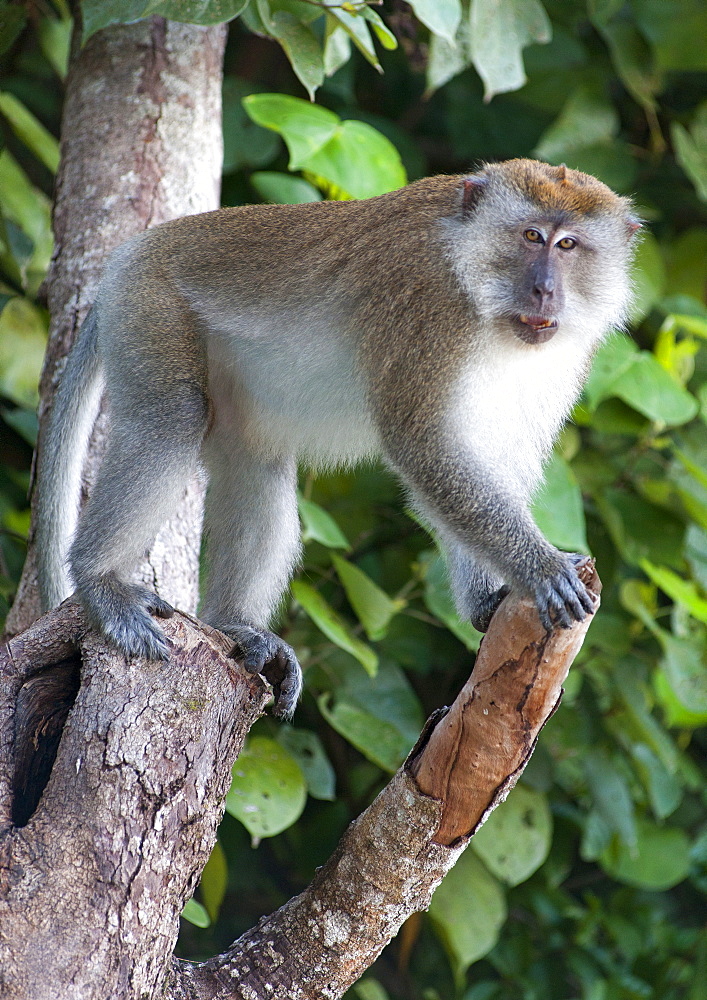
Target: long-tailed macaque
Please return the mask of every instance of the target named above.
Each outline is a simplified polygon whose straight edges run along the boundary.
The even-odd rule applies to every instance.
[[[52,608],[75,589],[92,622],[127,656],[167,659],[169,644],[151,616],[168,617],[173,609],[159,596],[130,582],[130,574],[179,500],[191,471],[202,462],[210,476],[206,508],[208,582],[201,617],[232,637],[248,669],[265,673],[276,685],[276,713],[291,715],[300,690],[300,670],[293,649],[265,629],[299,556],[299,528],[295,493],[297,461],[327,466],[380,454],[399,476],[416,507],[445,543],[457,608],[482,630],[509,587],[534,598],[543,627],[568,626],[593,610],[593,600],[576,573],[577,556],[560,552],[543,537],[529,514],[529,498],[541,479],[543,461],[580,390],[593,352],[610,327],[623,323],[630,296],[628,269],[637,227],[630,203],[587,174],[526,159],[488,165],[475,175],[427,178],[398,191],[364,201],[228,208],[163,224],[132,239],[114,252],[61,379],[40,454],[37,541],[43,604]],[[104,389],[109,399],[111,428],[107,450],[92,495],[78,517],[80,474],[87,439]]]

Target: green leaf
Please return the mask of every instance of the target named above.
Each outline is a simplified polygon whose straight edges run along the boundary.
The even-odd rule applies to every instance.
[[[203,900],[204,906],[211,921],[216,921],[225,895],[228,881],[228,868],[225,853],[219,841],[217,840],[201,876],[200,885],[200,893]]]
[[[697,414],[699,407],[698,401],[670,375],[663,368],[649,352],[641,352],[629,367],[612,382],[612,393],[652,420],[669,427],[681,425],[689,421]]]
[[[366,5],[359,9],[361,16],[373,26],[373,30],[380,44],[389,51],[394,51],[397,47],[397,40],[395,34],[389,29],[380,16],[372,7]]]
[[[375,641],[381,639],[386,633],[390,620],[406,605],[405,601],[393,600],[358,567],[332,552],[332,560],[350,603],[370,640]]]
[[[22,280],[26,282],[27,290],[32,294],[44,278],[51,257],[53,242],[51,227],[51,203],[44,193],[33,186],[25,173],[7,149],[0,151],[0,230],[4,219],[5,223],[13,222],[30,238],[34,248],[30,258],[23,269]]]
[[[707,710],[700,712],[686,708],[677,697],[663,671],[656,671],[654,678],[654,689],[657,700],[665,714],[665,724],[670,727],[678,727],[688,729],[696,729],[707,725]]]
[[[699,198],[707,203],[707,100],[700,105],[689,133],[684,127],[677,123],[672,124],[672,136],[676,154],[676,158],[694,185]]]
[[[698,301],[702,299],[707,285],[707,228],[697,226],[693,226],[680,234],[667,248],[666,257],[667,280],[666,284],[673,296],[687,295]]]
[[[326,19],[326,24],[324,50],[324,61],[325,73],[327,77],[333,76],[338,70],[348,62],[351,56],[351,44],[349,35],[332,14],[327,14]]]
[[[371,761],[383,770],[392,773],[396,771],[409,752],[411,745],[397,726],[348,701],[343,697],[338,698],[333,702],[329,695],[323,694],[317,699],[318,706],[323,716],[332,727]]]
[[[370,676],[374,676],[378,667],[378,657],[373,650],[353,634],[348,624],[340,617],[315,588],[301,580],[295,580],[291,586],[293,596],[319,628],[331,641],[357,659]]]
[[[287,11],[275,11],[268,26],[272,34],[281,45],[287,56],[296,75],[313,101],[316,90],[324,82],[324,54],[319,41],[311,29]]]
[[[448,574],[444,558],[435,550],[429,550],[420,554],[419,563],[423,575],[425,588],[424,597],[425,603],[430,612],[437,618],[471,651],[477,651],[483,636],[471,624],[460,617],[456,610],[450,587]]]
[[[539,528],[552,543],[562,549],[571,551],[588,552],[586,529],[581,491],[570,465],[556,453],[545,470],[544,481],[533,503],[533,516]]]
[[[212,25],[226,22],[240,15],[251,0],[161,0],[152,0],[149,4],[149,14],[154,13],[171,20],[202,25]]]
[[[462,18],[462,7],[461,0],[410,0],[410,4],[417,19],[429,29],[434,34],[453,44]]]
[[[0,315],[0,393],[17,403],[20,407],[35,408],[39,399],[37,388],[45,351],[47,334],[46,321],[42,313],[26,299],[14,296],[5,306]]]
[[[614,381],[633,364],[639,353],[639,349],[633,341],[625,335],[617,332],[612,334],[600,347],[594,358],[590,374],[584,388],[584,400],[589,408],[594,409],[604,399],[611,395]]]
[[[666,564],[678,569],[683,566],[682,551],[685,525],[666,511],[656,507],[637,495],[627,490],[608,489],[596,498],[602,518],[622,556],[632,564],[639,565],[641,560],[646,558],[656,564]]]
[[[323,177],[349,197],[365,199],[398,189],[406,184],[406,173],[396,148],[387,138],[367,123],[355,120],[345,120],[326,145],[310,156],[302,166],[309,173]]]
[[[654,96],[662,87],[661,75],[654,69],[651,49],[636,24],[627,18],[621,16],[621,5],[590,4],[590,14],[592,22],[602,35],[608,46],[615,69],[629,92],[646,110],[653,111],[658,107]]]
[[[660,629],[658,636],[663,648],[663,656],[660,663],[660,667],[670,687],[682,706],[692,712],[703,713],[707,711],[707,638],[703,630],[701,635],[685,637],[678,637]]]
[[[517,785],[506,800],[493,811],[484,824],[473,836],[472,847],[492,874],[510,886],[518,885],[526,880],[541,866],[548,856],[552,842],[552,818],[546,796],[524,785]]]
[[[207,912],[203,905],[193,899],[188,900],[182,912],[181,916],[187,921],[200,928],[206,928],[210,926],[211,921]]]
[[[5,117],[13,131],[23,143],[52,173],[56,172],[59,162],[59,144],[57,140],[25,106],[12,94],[6,92],[0,92],[0,113]]]
[[[38,34],[41,49],[43,54],[61,80],[65,79],[67,73],[73,27],[73,20],[67,16],[62,18],[48,17],[42,18],[39,23]]]
[[[338,7],[333,7],[330,11],[328,16],[335,20],[369,63],[380,72],[382,71],[368,25],[362,16]]]
[[[646,744],[636,744],[630,749],[637,769],[648,792],[653,812],[657,819],[664,819],[673,813],[680,803],[682,798],[682,789],[679,780],[675,774],[670,772],[656,754]]]
[[[601,865],[611,876],[621,882],[643,889],[658,891],[669,889],[683,881],[687,876],[690,867],[689,840],[684,830],[678,828],[660,827],[644,819],[637,822],[637,838],[634,846],[630,847],[620,840],[615,840],[601,856]]]
[[[131,23],[156,14],[172,20],[203,25],[217,24],[230,20],[242,13],[250,0],[82,0],[83,40],[84,44],[97,31],[112,24]]]
[[[322,195],[315,187],[302,178],[281,172],[271,171],[259,171],[251,174],[249,180],[261,199],[267,202],[279,204],[298,204],[322,201]],[[300,514],[302,517],[302,511],[300,506]]]
[[[519,89],[526,81],[522,58],[522,48],[532,43],[545,43],[550,41],[552,32],[550,22],[544,9],[539,0],[471,0],[470,14],[471,34],[471,51],[474,65],[484,83],[484,98],[487,102],[496,94]]]
[[[358,1000],[390,1000],[389,995],[377,981],[370,978],[366,978],[358,982],[353,988],[353,992]]]
[[[467,850],[448,873],[433,896],[429,911],[436,930],[448,953],[454,967],[456,981],[460,984],[468,967],[488,953],[498,941],[500,930],[506,920],[507,912],[505,895],[501,886],[472,851]]]
[[[630,311],[630,317],[633,324],[640,323],[662,296],[665,286],[665,270],[661,250],[657,241],[651,233],[644,233],[637,250],[632,267],[632,284],[633,298]]]
[[[659,66],[664,69],[684,72],[692,70],[699,71],[707,70],[707,47],[703,42],[707,34],[707,12],[703,0],[671,0],[670,4],[662,0],[634,0],[630,7],[642,33],[652,44]]]
[[[274,94],[252,94],[243,99],[243,105],[253,121],[282,135],[290,155],[289,170],[299,170],[309,161],[310,157],[325,145],[335,134],[340,126],[340,120],[336,114],[324,108],[288,95]]]
[[[655,565],[645,559],[640,562],[641,567],[651,580],[673,600],[687,609],[693,617],[700,621],[707,623],[707,600],[699,595],[695,584],[684,579],[668,568]]]
[[[591,88],[585,86],[575,89],[565,103],[561,112],[552,124],[543,134],[534,151],[534,156],[552,163],[559,163],[572,158],[576,151],[595,144],[611,141],[617,133],[619,126],[619,116],[612,104],[602,95]]]
[[[469,19],[464,17],[458,27],[454,41],[449,41],[440,35],[433,35],[430,39],[426,72],[426,96],[430,94],[467,68],[472,65],[471,42],[471,35]]]
[[[334,728],[371,761],[386,771],[394,772],[402,762],[418,737],[424,718],[420,704],[405,675],[397,665],[387,660],[382,660],[378,674],[372,679],[366,676],[362,669],[353,663],[331,694],[323,694],[318,701],[321,712]]]
[[[335,801],[335,773],[318,736],[309,730],[295,728],[288,725],[284,725],[278,729],[277,739],[298,763],[306,780],[309,794],[315,799]]]
[[[297,761],[279,744],[266,736],[251,737],[233,767],[233,780],[226,798],[226,811],[240,821],[250,833],[256,845],[262,837],[271,837],[288,828],[300,817],[306,801],[306,782]]]
[[[332,516],[323,507],[299,495],[298,500],[299,513],[303,524],[303,541],[315,540],[330,548],[350,549],[350,544]]]
[[[615,767],[607,752],[600,750],[591,750],[585,756],[583,764],[586,779],[597,811],[608,827],[619,835],[621,842],[630,848],[636,845],[638,836],[631,793],[624,775]]]
[[[399,154],[391,142],[368,124],[354,120],[342,121],[330,111],[297,98],[285,95],[257,94],[244,98],[244,106],[254,121],[281,134],[290,152],[289,170],[302,169],[339,189],[345,197],[368,198],[404,186],[406,178]]]

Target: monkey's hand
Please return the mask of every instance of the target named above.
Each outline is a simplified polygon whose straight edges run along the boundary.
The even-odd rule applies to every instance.
[[[236,643],[230,655],[237,660],[250,672],[262,674],[272,686],[275,700],[274,713],[277,717],[288,720],[293,714],[302,689],[302,676],[301,669],[294,650],[279,637],[268,631],[244,624],[229,627],[227,633]]]
[[[563,628],[570,628],[574,622],[583,620],[596,609],[596,600],[583,583],[577,572],[577,567],[590,558],[582,554],[557,552],[559,566],[553,567],[550,573],[541,577],[532,585],[531,592],[536,604],[542,625],[549,632],[558,625]]]

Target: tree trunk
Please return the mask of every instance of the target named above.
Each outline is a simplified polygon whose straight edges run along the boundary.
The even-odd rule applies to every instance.
[[[42,418],[51,404],[55,382],[63,367],[63,360],[92,301],[108,253],[130,236],[166,220],[218,208],[222,159],[221,106],[222,57],[227,29],[223,25],[207,29],[153,18],[130,26],[119,26],[99,32],[80,50],[80,28],[75,33],[62,122],[61,157],[54,209],[55,252],[46,284],[51,315],[50,341],[40,388],[40,449]],[[160,533],[135,577],[178,607],[194,612],[197,603],[202,493],[202,484],[195,478],[176,514]],[[18,595],[5,625],[8,636],[19,633],[40,615],[32,537]],[[85,489],[88,493],[101,457],[106,414],[98,419],[85,471]]]

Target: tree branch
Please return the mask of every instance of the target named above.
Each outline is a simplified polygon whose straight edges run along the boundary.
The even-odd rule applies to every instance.
[[[175,962],[168,995],[174,1000],[201,998],[264,1000],[274,995],[292,1000],[336,1000],[358,979],[412,913],[427,908],[434,891],[488,814],[506,797],[527,764],[540,731],[559,703],[562,685],[592,619],[545,634],[532,603],[510,595],[499,608],[484,639],[471,676],[449,711],[432,718],[404,766],[366,811],[349,828],[330,860],[320,869],[309,887],[236,941],[226,953],[199,966]],[[600,583],[592,562],[588,559],[579,573],[598,599]]]

